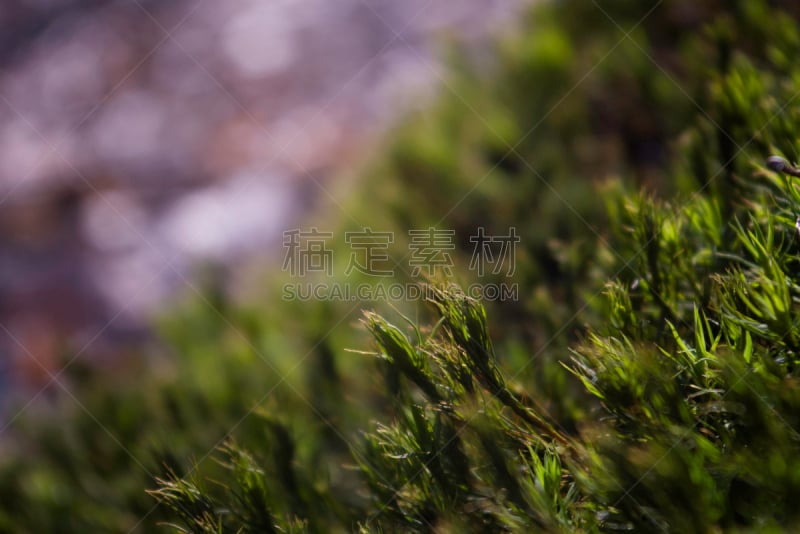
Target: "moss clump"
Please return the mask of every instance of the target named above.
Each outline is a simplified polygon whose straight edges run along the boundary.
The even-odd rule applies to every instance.
[[[365,303],[279,303],[276,294],[262,307],[244,309],[216,296],[213,310],[198,301],[178,310],[162,327],[177,354],[166,377],[137,370],[136,387],[105,383],[102,373],[88,371],[82,384],[91,418],[80,410],[17,429],[17,447],[36,454],[17,453],[0,471],[0,531],[149,530],[157,521],[188,532],[339,531],[649,531],[788,530],[795,528],[798,475],[798,262],[800,197],[794,177],[764,167],[770,154],[798,161],[799,75],[793,60],[800,46],[796,7],[791,2],[678,0],[658,4],[562,2],[536,7],[520,33],[498,46],[499,61],[487,72],[461,59],[433,108],[402,125],[365,172],[363,196],[356,195],[338,234],[362,224],[404,235],[408,229],[440,225],[466,237],[479,227],[501,236],[513,225],[521,237],[514,280],[521,284],[520,300],[486,306],[448,285],[437,285],[427,309],[368,312],[359,331],[348,322]],[[374,340],[371,355],[344,353],[344,347],[366,347],[365,331]],[[464,241],[454,252],[460,265],[469,264],[470,244]],[[469,284],[471,273],[458,270],[456,278]],[[401,257],[407,244],[398,239],[395,252]]]

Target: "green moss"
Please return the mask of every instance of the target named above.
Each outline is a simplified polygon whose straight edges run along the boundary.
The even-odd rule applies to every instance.
[[[800,403],[799,240],[795,223],[800,204],[796,180],[763,167],[772,153],[797,161],[800,115],[797,14],[792,3],[732,2],[674,0],[656,8],[635,1],[609,5],[568,1],[539,6],[497,50],[498,60],[489,70],[460,57],[440,96],[427,111],[407,119],[370,161],[343,218],[332,222],[340,236],[365,224],[403,236],[410,229],[436,225],[466,237],[482,226],[490,234],[504,234],[513,225],[522,238],[516,260],[519,301],[481,304],[449,285],[437,285],[429,305],[400,304],[366,313],[361,330],[353,325],[365,303],[282,303],[274,281],[263,304],[244,308],[209,290],[216,312],[200,301],[187,303],[164,320],[162,330],[174,351],[164,373],[135,368],[125,380],[112,381],[100,371],[86,370],[75,389],[97,421],[76,408],[41,418],[17,429],[17,449],[0,471],[0,529],[8,531],[128,531],[144,516],[141,531],[162,520],[189,532],[343,531],[667,531],[678,532],[792,530],[800,520],[793,500],[800,489]],[[471,244],[458,242],[455,279],[468,285]],[[401,258],[409,244],[398,237],[391,252]],[[413,281],[400,268],[394,281]]]

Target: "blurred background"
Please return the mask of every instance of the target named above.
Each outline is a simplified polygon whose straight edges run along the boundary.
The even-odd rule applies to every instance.
[[[650,342],[671,335],[660,327],[664,305],[649,300],[646,275],[668,265],[694,273],[705,256],[654,244],[655,222],[638,231],[632,221],[656,219],[702,191],[703,221],[729,220],[768,153],[797,161],[797,56],[800,51],[800,7],[790,0],[472,0],[466,3],[425,0],[1,0],[0,5],[0,532],[152,532],[176,523],[175,510],[157,503],[152,491],[175,479],[189,502],[188,531],[204,522],[207,532],[242,532],[242,493],[260,484],[255,514],[290,532],[295,519],[308,518],[311,532],[347,532],[383,513],[390,496],[372,483],[361,459],[370,457],[406,487],[393,448],[375,449],[369,434],[395,422],[421,399],[360,325],[364,310],[375,310],[413,339],[438,329],[438,312],[412,299],[385,302],[282,299],[281,284],[298,278],[282,271],[285,230],[314,227],[334,233],[330,249],[346,248],[346,231],[393,231],[392,260],[409,254],[408,230],[435,227],[455,232],[453,280],[465,286],[478,280],[470,266],[477,229],[493,236],[519,235],[513,274],[488,272],[481,283],[518,283],[519,299],[486,303],[487,328],[508,386],[572,433],[594,425],[600,407],[564,366],[591,332],[605,332],[619,312],[605,296],[616,287],[644,316],[623,321]],[[481,530],[487,517],[508,512],[506,473],[520,473],[514,449],[514,469],[497,469],[494,437],[468,444],[477,491],[442,517]],[[363,273],[346,274],[348,255],[336,253],[331,283],[376,282]],[[685,325],[694,325],[693,308],[682,290],[673,297]],[[408,514],[401,513],[374,530],[407,532]],[[671,239],[702,240],[664,215]],[[673,507],[675,486],[656,480],[652,487]],[[410,269],[397,268],[388,283],[417,283]],[[704,488],[682,496],[694,506],[713,495]],[[692,295],[711,289],[680,273]],[[652,212],[650,198],[677,199]],[[422,498],[419,517],[431,517]]]
[[[259,258],[281,256],[281,233],[321,204],[336,203],[329,191],[335,176],[364,158],[372,139],[411,107],[422,105],[441,83],[441,65],[452,42],[480,56],[490,35],[509,30],[523,0],[477,0],[455,4],[417,0],[400,2],[368,0],[243,0],[232,2],[193,0],[4,0],[0,5],[0,321],[0,372],[4,392],[12,387],[37,388],[49,382],[66,352],[91,363],[115,358],[122,348],[146,336],[152,314],[180,292],[194,291],[196,266],[212,264],[229,272]]]

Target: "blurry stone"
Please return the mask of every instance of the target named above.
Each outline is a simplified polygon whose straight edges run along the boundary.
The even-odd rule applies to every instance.
[[[311,206],[332,201],[319,185],[360,154],[363,143],[410,106],[418,106],[438,83],[437,40],[444,36],[470,40],[486,35],[498,20],[508,19],[523,1],[503,2],[480,0],[457,6],[426,1],[296,0],[221,2],[92,0],[4,0],[0,6],[0,323],[36,357],[28,369],[24,349],[7,339],[0,343],[0,360],[9,359],[34,383],[43,368],[58,367],[63,355],[82,350],[108,353],[108,341],[138,335],[148,316],[190,281],[195,264],[211,263],[232,270],[271,247],[279,250],[281,232]]]

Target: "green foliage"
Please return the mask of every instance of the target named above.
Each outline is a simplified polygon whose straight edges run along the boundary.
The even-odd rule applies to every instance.
[[[96,421],[77,410],[42,417],[16,431],[12,461],[0,468],[0,532],[152,530],[156,522],[181,532],[530,532],[660,531],[679,532],[793,530],[800,522],[793,500],[800,489],[799,266],[800,189],[795,178],[763,167],[771,153],[796,161],[800,152],[797,54],[800,50],[799,14],[792,2],[719,2],[672,0],[656,7],[639,2],[557,2],[535,8],[520,33],[498,45],[498,63],[482,73],[462,57],[431,108],[409,119],[370,163],[340,229],[396,230],[396,253],[407,246],[400,237],[409,229],[440,225],[466,237],[482,226],[488,234],[505,234],[512,225],[523,238],[516,256],[520,301],[485,305],[467,296],[454,284],[431,283],[427,307],[365,312],[361,331],[348,323],[353,303],[282,303],[270,292],[263,306],[237,307],[215,292],[178,310],[161,324],[173,350],[166,373],[136,369],[110,385],[102,372],[88,370],[74,390],[91,392],[82,400]],[[458,265],[467,265],[472,246],[464,241],[455,252]],[[365,347],[364,330],[372,339],[374,352],[349,354],[344,348]],[[455,278],[467,285],[471,273],[457,271]]]
[[[793,224],[800,196],[792,179],[764,171],[759,164],[773,149],[792,159],[796,144],[785,119],[797,111],[791,84],[793,74],[777,52],[777,38],[759,44],[767,20],[778,20],[788,47],[798,37],[784,17],[751,5],[717,19],[685,40],[710,51],[720,68],[709,69],[701,57],[687,58],[688,70],[705,70],[704,84],[692,91],[705,103],[692,120],[690,109],[677,107],[691,127],[678,139],[678,156],[666,175],[674,178],[675,201],[658,200],[651,193],[630,193],[624,184],[604,186],[610,234],[585,250],[573,273],[587,273],[591,264],[606,274],[605,301],[586,299],[593,311],[582,316],[594,325],[571,348],[572,359],[564,364],[586,392],[575,400],[539,393],[536,380],[519,380],[495,349],[484,308],[452,287],[434,288],[430,302],[436,313],[428,330],[411,323],[408,332],[372,312],[364,320],[376,343],[388,407],[351,448],[368,490],[360,524],[363,531],[485,531],[666,530],[675,532],[791,528],[799,523],[792,501],[797,489],[798,426],[797,353],[797,235]],[[480,146],[492,146],[492,131],[522,136],[521,125],[543,111],[522,108],[498,121],[497,128],[470,126],[470,115],[454,111],[457,105],[445,99],[444,108],[400,140],[385,168],[419,197],[397,204],[386,198],[400,224],[429,220],[465,176],[481,169],[474,157],[475,132],[485,132]],[[505,167],[503,174],[534,174],[516,191],[528,205],[492,189],[499,181],[478,182],[464,207],[444,216],[453,228],[524,221],[558,223],[560,216],[532,218],[520,211],[542,198],[535,170]],[[564,68],[560,58],[580,56],[558,33],[546,34],[520,68],[528,72]],[[548,263],[538,242],[550,233],[573,243],[584,230],[572,217],[564,229],[529,233],[529,265],[521,277],[547,278],[537,267]],[[547,153],[569,153],[560,140],[544,139],[529,150],[547,165]],[[541,317],[535,308],[508,311],[497,310],[513,327]],[[669,89],[653,87],[642,99],[663,105],[676,95]],[[562,114],[558,131],[571,141],[569,123],[586,112]],[[594,276],[566,278],[572,290],[598,283]],[[527,105],[547,105],[547,89]],[[651,66],[640,62],[632,66],[644,78]],[[582,166],[578,156],[566,162],[574,171]],[[434,190],[423,186],[435,179],[445,185]],[[493,82],[478,92],[494,95]],[[603,76],[618,74],[611,65]],[[560,268],[570,261],[555,259]],[[514,344],[502,343],[504,353]]]

